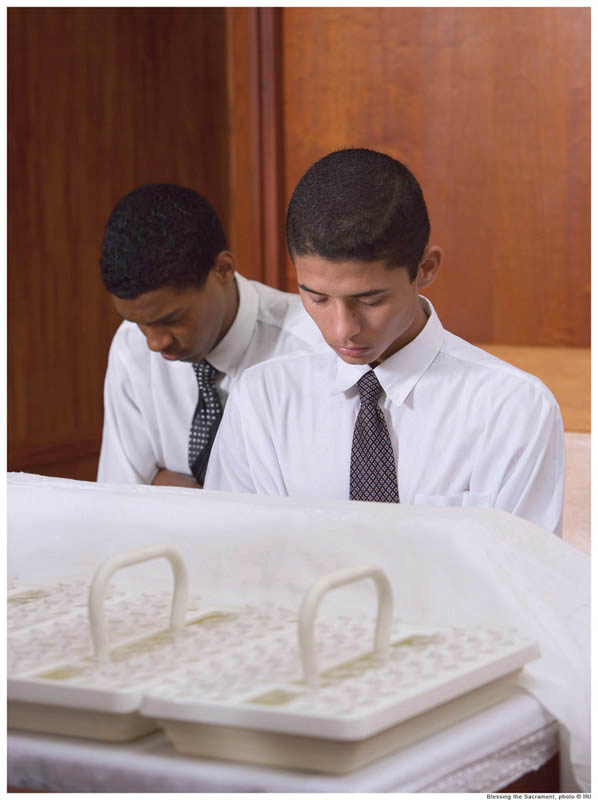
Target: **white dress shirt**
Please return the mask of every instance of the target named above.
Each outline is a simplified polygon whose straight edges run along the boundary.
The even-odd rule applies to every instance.
[[[430,315],[423,331],[411,342],[374,369],[384,392],[380,402],[388,427],[397,469],[400,502],[407,504],[495,507],[522,516],[546,529],[560,533],[564,480],[565,454],[562,418],[555,398],[540,380],[506,363],[444,330],[429,300],[420,298]],[[318,498],[348,499],[351,449],[354,425],[360,405],[357,381],[371,367],[344,363],[330,348],[314,353],[283,357],[249,369],[233,389],[215,441],[205,481],[205,489]]]
[[[198,400],[198,383],[191,364],[166,360],[148,348],[145,337],[134,323],[124,321],[116,331],[110,349],[104,389],[104,425],[97,481],[117,483],[150,483],[161,468],[191,475],[188,460],[188,441],[191,422]],[[244,278],[237,273],[235,277],[239,295],[239,307],[231,328],[206,358],[219,372],[216,381],[217,390],[224,407],[232,386],[246,368],[269,358],[308,349],[324,343],[320,332],[305,311],[298,295],[289,294]]]

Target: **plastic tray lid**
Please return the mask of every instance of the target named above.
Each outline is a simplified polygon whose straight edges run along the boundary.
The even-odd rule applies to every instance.
[[[83,659],[93,664],[93,649],[88,616],[88,606],[84,608],[74,608],[59,616],[49,618],[25,628],[9,631],[7,639],[7,673],[10,678],[39,674],[41,664],[45,673],[66,663]],[[168,629],[170,593],[162,592],[154,594],[146,593],[140,596],[119,592],[117,597],[106,598],[105,615],[112,650],[117,646],[130,645],[139,640]],[[196,620],[199,612],[199,597],[190,598],[186,613],[186,624]]]
[[[62,619],[77,610],[87,615],[88,587],[84,582],[62,583],[51,585],[32,586],[19,583],[18,579],[13,578],[8,588],[7,599],[7,629],[9,633],[24,629],[29,630],[31,627],[47,621]]]
[[[381,568],[366,566],[339,571],[318,581],[306,595],[295,624],[277,610],[259,611],[253,622],[250,611],[228,630],[230,638],[220,639],[218,655],[180,663],[178,668],[148,690],[141,706],[141,713],[164,721],[173,720],[231,726],[341,740],[360,740],[515,672],[540,654],[537,645],[513,629],[501,630],[479,626],[473,628],[417,626],[393,620],[391,585]],[[332,588],[366,578],[374,580],[378,590],[378,610],[372,648],[370,627],[361,620],[316,620],[317,609],[324,594]]]

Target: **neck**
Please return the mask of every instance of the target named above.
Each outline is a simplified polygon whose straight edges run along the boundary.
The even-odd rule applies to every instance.
[[[239,295],[236,281],[234,279],[226,286],[227,296],[227,304],[220,335],[217,343],[222,340],[232,325],[238,311],[239,305]]]
[[[417,309],[412,322],[408,329],[397,339],[393,343],[381,357],[370,365],[373,369],[383,361],[404,347],[416,338],[424,328],[429,318],[429,314],[427,309],[418,297],[417,305]]]

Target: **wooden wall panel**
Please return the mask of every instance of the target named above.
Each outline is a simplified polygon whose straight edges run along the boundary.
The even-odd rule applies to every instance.
[[[260,278],[260,273],[255,274],[263,258],[262,248],[259,169],[260,156],[259,147],[259,115],[258,86],[259,74],[257,44],[256,9],[242,8],[228,8],[226,12],[227,46],[227,72],[229,111],[228,143],[229,151],[229,183],[234,189],[230,194],[230,244],[240,273],[251,278]]]
[[[97,451],[102,421],[102,388],[109,342],[119,320],[100,281],[98,259],[105,220],[118,199],[137,184],[156,181],[176,182],[195,188],[209,197],[226,226],[229,220],[225,9],[145,8],[8,8],[8,468],[27,469],[59,459],[86,458]]]
[[[282,119],[281,32],[281,8],[228,8],[227,12],[229,133],[230,217],[231,240],[237,263],[243,274],[281,289],[285,282],[285,257],[286,249],[282,235],[285,211]]]
[[[246,275],[294,289],[294,273],[288,261],[280,278],[272,255],[282,243],[284,207],[298,178],[316,158],[341,146],[371,146],[391,153],[409,164],[422,182],[430,208],[434,240],[447,251],[442,273],[430,294],[448,328],[474,341],[512,345],[585,345],[589,344],[589,8],[15,8],[8,8],[8,466],[90,478],[102,422],[102,386],[109,340],[119,321],[101,284],[97,263],[104,222],[119,197],[139,182],[172,181],[195,187],[210,198],[228,228],[239,266]],[[90,465],[84,475],[73,467],[73,458]],[[70,462],[66,473],[50,462]]]
[[[283,14],[283,90],[286,202],[302,173],[323,154],[342,147],[365,146],[385,151],[405,162],[420,180],[429,206],[433,241],[445,249],[445,262],[435,285],[428,292],[447,328],[470,340],[518,345],[589,345],[590,293],[589,188],[589,8],[415,8],[285,8]],[[293,267],[287,260],[287,288],[296,287]]]

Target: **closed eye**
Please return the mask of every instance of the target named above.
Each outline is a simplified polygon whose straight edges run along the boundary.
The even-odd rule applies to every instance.
[[[148,324],[152,326],[165,326],[176,325],[184,319],[184,313],[178,312],[173,314],[169,315],[149,323]]]
[[[377,294],[373,296],[366,295],[363,299],[358,296],[353,296],[351,299],[358,305],[364,307],[373,307],[382,303],[388,295],[388,293],[381,295]],[[304,290],[312,304],[319,305],[323,305],[329,300],[329,296],[323,295],[315,295],[306,290]]]

